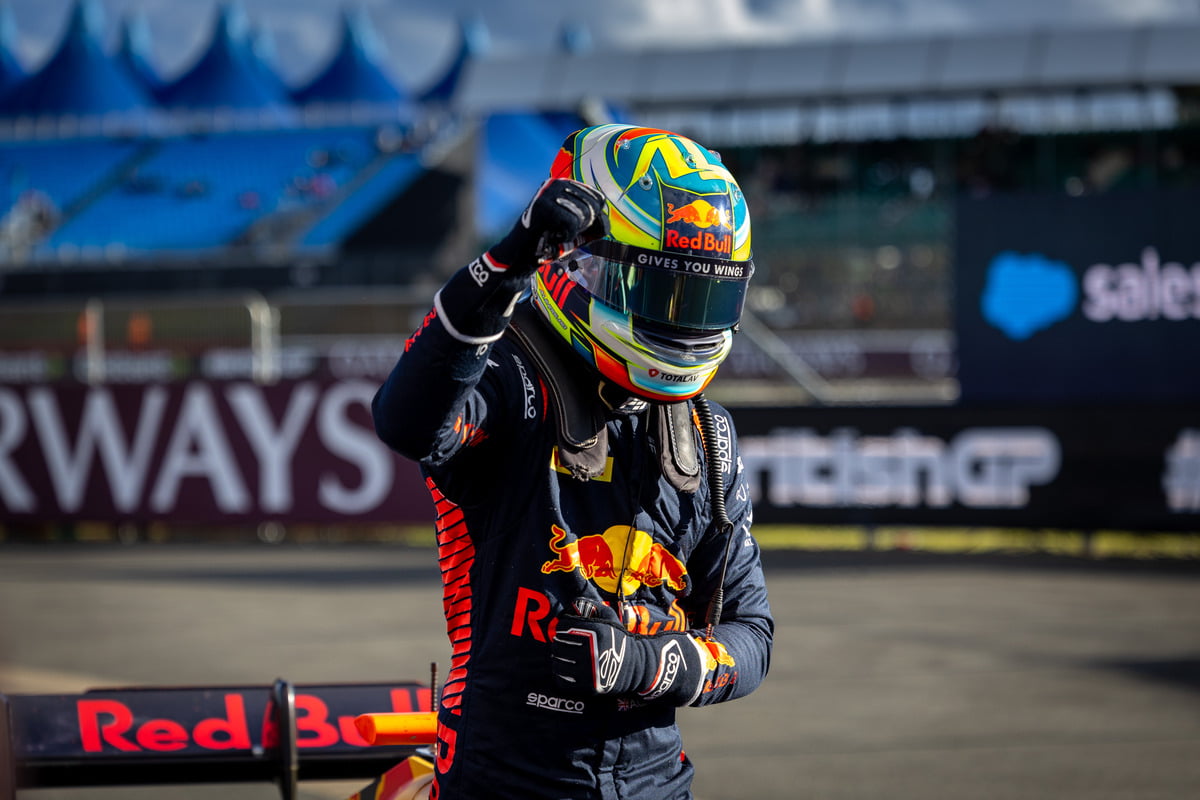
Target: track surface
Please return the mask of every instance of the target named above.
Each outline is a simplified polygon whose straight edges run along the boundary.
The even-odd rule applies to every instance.
[[[1122,564],[1044,560],[936,558],[913,554],[835,555],[774,551],[767,554],[769,586],[778,624],[773,670],[759,692],[736,703],[680,713],[688,750],[698,767],[697,798],[785,798],[925,800],[951,799],[1162,800],[1200,796],[1200,567],[1190,564]],[[22,546],[0,545],[0,692],[21,693],[75,692],[96,685],[269,683],[279,675],[297,683],[428,678],[430,661],[448,662],[432,551],[379,545],[300,547],[166,545]],[[150,799],[252,800],[278,797],[271,785],[19,791],[20,800]],[[359,788],[355,782],[305,784],[302,798],[333,800]]]

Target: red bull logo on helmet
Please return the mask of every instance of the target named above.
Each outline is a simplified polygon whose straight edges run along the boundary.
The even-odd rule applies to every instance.
[[[731,209],[725,204],[716,205],[701,197],[684,204],[666,203],[667,216],[664,221],[663,247],[670,249],[721,257],[731,257],[733,245],[733,222]]]
[[[699,228],[706,228],[717,226],[728,229],[733,229],[729,209],[715,207],[705,199],[701,198],[677,208],[674,204],[670,203],[666,205],[669,215],[666,221],[667,225],[682,221]]]
[[[587,535],[568,540],[569,533],[554,524],[549,545],[556,558],[546,561],[540,569],[543,574],[577,571],[604,591],[613,594],[630,595],[641,586],[653,588],[665,585],[678,593],[684,592],[688,585],[687,572],[684,564],[647,533],[625,525],[611,526],[601,534]]]
[[[670,228],[666,233],[664,240],[664,246],[673,249],[700,253],[718,256],[722,255],[729,256],[732,251],[732,235],[719,236],[706,232],[700,232],[693,236],[688,236]]]

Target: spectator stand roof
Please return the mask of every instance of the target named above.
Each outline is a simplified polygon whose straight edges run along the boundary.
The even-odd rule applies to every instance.
[[[529,53],[477,60],[468,65],[456,100],[459,111],[476,116],[516,108],[553,109],[571,108],[583,98],[600,98],[634,109],[639,115],[684,112],[736,113],[877,105],[894,109],[906,103],[952,102],[1027,96],[1129,94],[1155,97],[1176,87],[1200,84],[1200,23],[1156,23],[1110,28],[1077,28],[946,33],[892,38],[816,39],[774,44],[737,44],[722,48],[659,47],[652,49],[595,48],[577,52],[562,47],[553,53]]]
[[[149,95],[154,96],[162,89],[164,82],[152,64],[150,31],[144,12],[137,12],[123,18],[120,26],[118,50],[115,57],[124,67],[128,73]]]
[[[273,87],[275,92],[281,96],[288,96],[292,95],[292,89],[277,70],[278,55],[274,37],[269,29],[262,27],[253,27],[249,34],[252,63],[265,83]]]
[[[475,203],[476,229],[485,238],[501,236],[519,215],[540,184],[546,179],[552,159],[568,134],[591,124],[632,121],[623,111],[600,100],[586,100],[561,106],[561,110],[530,111],[518,105],[492,111],[482,122],[476,159],[477,178]],[[579,58],[591,51],[591,39],[585,28],[567,24],[560,31],[559,46],[565,52]]]
[[[56,49],[43,66],[6,93],[0,103],[0,113],[11,117],[28,116],[33,117],[59,115],[101,116],[117,112],[135,116],[150,111],[151,100],[118,63],[107,54],[101,43],[101,8],[96,0],[77,0],[70,14],[66,28]]]
[[[108,59],[96,42],[96,9],[84,1],[74,10],[66,52],[85,38],[89,58],[104,58],[118,83],[141,91],[148,120],[121,130],[134,135],[108,136],[91,127],[63,125],[77,110],[44,120],[57,125],[43,129],[17,118],[0,145],[0,189],[5,200],[36,194],[52,213],[46,233],[22,240],[21,249],[37,261],[128,260],[145,254],[168,255],[246,248],[328,249],[335,246],[412,183],[461,132],[451,119],[438,126],[415,126],[416,102],[381,70],[379,51],[365,17],[345,15],[342,43],[305,95],[352,106],[386,99],[385,108],[372,107],[370,112],[313,117],[292,103],[290,92],[271,67],[270,40],[252,35],[237,5],[223,6],[199,57],[174,80],[164,84],[153,66],[144,29],[137,18],[125,18],[120,52]],[[159,81],[158,106],[140,86]],[[453,90],[453,76],[443,76],[440,83]]]
[[[16,31],[15,22],[10,5],[2,5],[0,9],[0,98],[6,92],[26,77],[25,70],[13,54]]]
[[[207,111],[217,110],[250,113],[267,122],[286,124],[294,120],[295,110],[289,97],[282,92],[280,87],[264,79],[260,71],[264,68],[253,52],[247,21],[239,5],[228,3],[220,8],[208,45],[199,58],[181,76],[167,84],[159,93],[158,98],[163,107],[176,110]]]
[[[347,10],[342,12],[341,35],[337,49],[326,65],[306,84],[292,94],[298,104],[320,103],[325,104],[409,104],[411,100],[409,93],[388,76],[383,66],[383,48],[372,28],[364,10],[354,12]]]
[[[439,79],[435,81],[421,93],[420,99],[424,104],[448,105],[454,100],[462,81],[463,75],[470,63],[484,56],[490,46],[488,33],[485,25],[477,18],[465,18],[459,21],[458,31],[459,37],[457,50]]]

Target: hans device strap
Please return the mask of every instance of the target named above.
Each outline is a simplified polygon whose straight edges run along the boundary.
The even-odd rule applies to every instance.
[[[585,391],[582,382],[573,379],[580,367],[564,358],[575,356],[567,353],[550,338],[536,312],[527,301],[518,305],[508,330],[509,334],[534,363],[549,389],[557,427],[560,463],[576,479],[587,480],[603,474],[608,454],[604,407],[593,392]],[[651,404],[655,432],[660,443],[659,452],[663,474],[675,489],[691,493],[698,488],[701,475],[696,438],[689,401],[670,404]]]

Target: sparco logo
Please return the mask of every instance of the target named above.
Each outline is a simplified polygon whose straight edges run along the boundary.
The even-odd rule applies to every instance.
[[[839,429],[825,437],[808,429],[780,430],[768,437],[742,437],[741,454],[748,472],[766,476],[765,498],[774,506],[849,507],[855,506],[944,507],[956,503],[975,508],[1020,508],[1028,502],[1031,486],[1048,484],[1057,477],[1061,459],[1060,444],[1052,432],[1042,428],[978,428],[964,430],[949,441],[905,428],[883,436],[864,436],[852,429]]]
[[[650,692],[643,696],[648,700],[653,700],[661,696],[674,685],[682,664],[683,658],[679,642],[672,638],[660,652],[659,667],[660,678],[653,686]]]
[[[530,692],[527,696],[526,705],[536,708],[567,713],[582,714],[586,707],[583,701],[566,698],[548,696],[540,693]]]
[[[482,287],[488,282],[490,275],[488,267],[481,258],[477,258],[469,264],[468,271],[471,276],[478,286]]]
[[[524,394],[524,419],[534,419],[537,414],[535,403],[535,388],[533,383],[528,376],[526,368],[520,359],[514,356],[514,361],[518,370]]]
[[[718,465],[723,473],[730,473],[732,469],[732,434],[729,419],[721,414],[713,414],[715,455]]]

